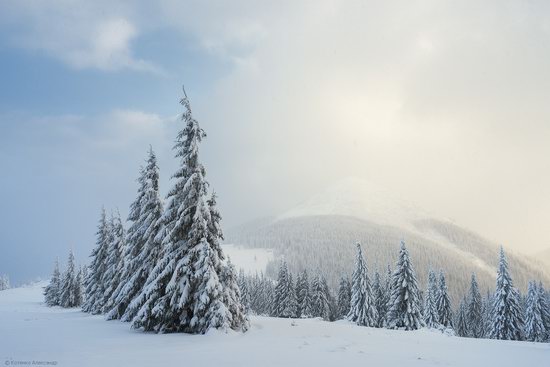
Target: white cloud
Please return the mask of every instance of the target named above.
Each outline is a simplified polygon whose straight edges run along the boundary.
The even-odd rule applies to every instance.
[[[3,3],[0,7],[0,23],[13,27],[6,34],[10,34],[14,45],[32,50],[38,50],[58,59],[71,67],[78,69],[94,68],[105,71],[115,71],[125,69],[158,73],[163,73],[162,69],[150,62],[135,56],[132,50],[132,45],[140,34],[130,8],[114,5],[110,6],[108,2],[67,1],[49,2],[28,1],[24,0],[11,3]]]

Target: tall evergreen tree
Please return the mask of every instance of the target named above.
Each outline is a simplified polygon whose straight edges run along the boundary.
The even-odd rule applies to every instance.
[[[109,305],[108,303],[119,284],[121,276],[124,271],[124,261],[123,254],[125,251],[125,233],[120,215],[117,211],[116,215],[111,214],[110,225],[109,246],[106,261],[105,273],[103,274],[102,281],[105,287],[102,304],[103,304],[102,312],[104,313],[109,311]]]
[[[180,167],[173,176],[175,184],[168,194],[168,202],[162,218],[164,228],[162,243],[163,250],[158,262],[150,274],[142,291],[137,298],[143,300],[141,306],[133,320],[133,327],[160,332],[173,332],[204,333],[211,328],[223,328],[229,325],[240,330],[246,329],[246,325],[236,325],[235,320],[241,318],[232,314],[230,310],[240,310],[242,305],[225,304],[228,302],[240,302],[236,298],[223,296],[229,291],[223,288],[231,287],[230,279],[236,278],[236,274],[223,274],[234,270],[223,266],[224,255],[220,246],[221,232],[219,224],[220,217],[215,206],[215,198],[208,198],[206,172],[199,159],[199,145],[206,135],[192,115],[191,106],[186,95],[180,101],[185,110],[182,116],[185,126],[178,134],[175,145],[176,157],[180,158]]]
[[[439,274],[438,291],[436,297],[436,303],[438,315],[438,323],[445,327],[452,328],[453,326],[452,317],[453,319],[452,312],[451,303],[449,298],[448,291],[446,284],[445,276],[442,270]]]
[[[326,287],[326,281],[319,275],[313,278],[312,287],[312,315],[315,317],[320,317],[326,320],[330,320],[330,303],[328,291],[328,287]]]
[[[546,331],[546,336],[545,340],[550,342],[550,294],[546,292],[543,287],[542,282],[539,281],[537,289],[539,293],[539,299],[540,307],[542,311],[542,319],[544,327]]]
[[[0,291],[5,290],[10,288],[10,284],[9,277],[5,274],[1,275],[0,276]]]
[[[248,288],[247,280],[243,270],[241,269],[239,273],[238,282],[239,289],[240,291],[240,301],[244,308],[245,313],[249,314],[250,310],[250,294]]]
[[[467,309],[466,300],[463,299],[460,304],[459,307],[455,324],[456,325],[455,329],[456,335],[460,336],[461,337],[466,337],[470,335],[469,327],[467,317]]]
[[[435,328],[439,327],[439,316],[437,306],[437,301],[438,287],[436,275],[434,271],[430,269],[428,279],[428,283],[425,295],[424,312],[424,320],[427,327],[431,328]]]
[[[45,288],[45,293],[44,291],[46,305],[51,306],[56,306],[60,304],[61,282],[61,274],[59,268],[59,264],[58,259],[56,259],[53,272],[51,277],[50,282]]]
[[[421,328],[424,324],[421,312],[421,302],[415,273],[404,241],[402,241],[398,261],[394,272],[392,278],[390,296],[388,306],[387,327],[394,329],[402,328],[406,330],[413,330]]]
[[[340,282],[339,286],[338,299],[338,318],[341,319],[346,318],[349,313],[350,309],[351,299],[351,285],[348,277],[342,276]]]
[[[85,297],[86,301],[82,308],[84,312],[89,312],[93,314],[99,314],[103,308],[104,295],[106,287],[103,281],[103,276],[106,270],[108,250],[109,248],[109,235],[110,231],[109,224],[106,217],[105,209],[103,207],[102,209],[97,233],[96,246],[91,254],[92,260],[89,267],[88,275],[85,281]]]
[[[375,326],[380,328],[384,327],[385,319],[387,311],[387,300],[385,287],[382,283],[380,275],[378,271],[376,271],[374,276],[373,287],[372,285],[374,300],[375,298],[375,305],[377,312],[378,316],[376,321]]]
[[[500,256],[495,293],[492,308],[492,324],[489,333],[489,337],[493,339],[512,340],[521,340],[523,323],[519,292],[514,288],[512,280],[508,270],[508,265],[502,246],[500,249]]]
[[[524,316],[525,323],[524,327],[526,340],[537,342],[542,342],[546,340],[546,328],[543,319],[543,305],[540,299],[540,294],[536,283],[532,281],[529,283],[528,292],[526,300],[525,317]]]
[[[483,337],[483,319],[482,310],[483,304],[481,294],[478,287],[477,280],[475,274],[472,274],[471,279],[471,283],[468,295],[467,302],[467,322],[468,326],[469,336],[473,338],[479,338]]]
[[[297,308],[296,298],[291,275],[288,270],[287,263],[283,260],[280,267],[277,282],[275,289],[275,301],[274,305],[275,309],[274,312],[277,317],[291,318],[296,316]]]
[[[307,270],[304,269],[298,277],[296,285],[297,309],[297,316],[305,318],[311,317],[311,295],[309,282]]]
[[[352,278],[352,282],[351,289],[352,293],[350,306],[350,310],[348,314],[348,319],[353,322],[357,323],[359,325],[372,327],[376,326],[378,318],[374,297],[369,278],[367,265],[362,253],[361,245],[357,242],[356,266]]]
[[[157,239],[157,235],[161,232],[162,221],[161,220],[163,208],[159,193],[159,170],[155,153],[150,146],[146,166],[141,169],[140,176],[137,181],[139,185],[137,199],[131,204],[128,221],[132,223],[128,229],[126,236],[126,245],[124,253],[124,265],[119,284],[106,305],[110,310],[107,316],[108,319],[120,318],[124,321],[130,321],[135,315],[144,302],[143,298],[137,298],[142,290],[147,279],[158,259],[161,249],[161,240]],[[132,301],[132,307],[129,306]]]
[[[245,307],[241,302],[241,297],[237,279],[236,270],[228,257],[227,263],[223,263],[220,278],[223,290],[222,297],[223,304],[226,308],[225,314],[222,318],[224,323],[218,327],[226,330],[230,329],[234,330],[247,331],[249,327],[249,322],[245,308]],[[212,204],[215,208],[215,195],[213,195],[214,199]]]
[[[65,273],[62,279],[61,285],[61,289],[59,301],[60,306],[67,308],[81,306],[80,286],[80,282],[77,278],[74,255],[72,250],[70,250],[68,259],[67,268]]]

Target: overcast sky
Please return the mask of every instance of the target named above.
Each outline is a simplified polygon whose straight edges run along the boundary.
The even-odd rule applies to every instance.
[[[55,256],[65,257],[70,246],[82,262],[91,251],[100,207],[119,208],[124,217],[135,195],[137,174],[150,143],[159,155],[163,194],[168,190],[170,176],[177,163],[170,148],[179,127],[181,86],[184,82],[198,119],[209,135],[201,151],[211,185],[218,193],[225,227],[283,211],[340,178],[350,176],[366,178],[517,251],[531,252],[550,246],[547,233],[550,219],[550,4],[546,1],[269,1],[155,1],[127,2],[70,0],[50,1],[17,0],[0,2],[0,270],[19,280],[49,273]]]

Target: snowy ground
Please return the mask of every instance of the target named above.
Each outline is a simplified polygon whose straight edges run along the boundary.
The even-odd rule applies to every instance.
[[[31,287],[0,291],[0,365],[15,365],[19,362],[45,361],[56,362],[58,366],[162,366],[166,365],[193,366],[419,366],[515,366],[550,366],[550,345],[524,342],[510,342],[456,338],[429,331],[403,332],[359,327],[345,322],[329,323],[318,320],[293,320],[258,317],[252,317],[252,328],[247,334],[212,332],[207,335],[197,336],[179,334],[163,335],[148,334],[131,330],[127,324],[116,321],[104,321],[101,316],[91,316],[74,309],[47,308],[42,303],[42,283]]]

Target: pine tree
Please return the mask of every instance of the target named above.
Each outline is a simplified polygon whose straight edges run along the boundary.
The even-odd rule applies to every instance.
[[[297,305],[294,287],[293,286],[292,277],[288,270],[287,263],[283,260],[280,267],[277,282],[275,289],[275,302],[274,306],[275,308],[274,312],[277,317],[291,318],[296,316],[297,310]]]
[[[513,283],[508,271],[508,265],[502,246],[500,249],[500,258],[496,286],[496,290],[492,307],[492,324],[489,333],[489,337],[493,339],[512,340],[521,340],[522,336],[521,334],[523,323],[522,316],[522,312],[520,304],[519,292],[513,287]]]
[[[309,282],[307,270],[304,269],[302,273],[298,277],[296,285],[296,289],[297,305],[298,305],[297,312],[297,316],[304,318],[311,317],[311,299]]]
[[[0,291],[5,290],[10,288],[10,284],[9,277],[5,274],[4,274],[0,276]]]
[[[141,173],[138,179],[139,186],[136,200],[131,204],[128,219],[132,223],[126,234],[126,245],[124,255],[124,265],[119,284],[106,305],[111,310],[107,315],[108,319],[120,318],[124,321],[131,321],[145,300],[141,298],[136,298],[140,293],[151,271],[157,262],[161,249],[161,241],[156,238],[161,231],[162,222],[161,220],[163,208],[159,193],[159,171],[156,156],[150,146],[146,167],[141,169]],[[128,307],[132,301],[132,307]]]
[[[475,274],[472,274],[471,279],[471,283],[468,296],[467,303],[467,321],[469,333],[468,337],[469,336],[473,338],[479,338],[483,337],[483,319],[482,310],[483,304],[481,295],[478,287],[477,280]]]
[[[222,285],[223,292],[222,299],[223,304],[226,309],[223,318],[223,323],[219,328],[226,329],[239,330],[244,332],[248,330],[249,326],[249,322],[244,305],[240,302],[241,298],[240,290],[238,284],[236,271],[229,258],[228,258],[226,263],[222,265],[220,280]]]
[[[438,323],[444,327],[451,328],[453,327],[452,317],[452,312],[451,303],[448,294],[445,277],[443,271],[440,271],[439,275],[438,290],[436,297],[436,304],[438,316]]]
[[[250,293],[249,295],[247,280],[243,270],[241,269],[239,273],[238,281],[238,285],[240,290],[240,301],[244,308],[245,313],[248,314],[250,311]]]
[[[483,300],[482,318],[483,322],[483,338],[489,338],[490,331],[492,327],[492,306],[494,302],[494,298],[492,294],[487,290],[486,295]]]
[[[104,293],[106,288],[102,280],[105,271],[109,245],[109,235],[110,231],[109,224],[106,218],[105,208],[102,208],[100,219],[98,227],[96,245],[91,255],[92,259],[89,269],[88,275],[85,281],[85,297],[86,301],[82,308],[84,312],[89,312],[93,314],[97,314],[100,313],[103,307]]]
[[[525,323],[524,327],[526,340],[530,341],[541,342],[546,341],[546,330],[543,319],[543,314],[542,303],[540,299],[540,294],[536,283],[531,281],[529,284],[526,302],[525,317]]]
[[[59,264],[58,259],[56,259],[53,272],[51,277],[50,282],[45,288],[44,294],[45,296],[45,301],[46,305],[50,306],[58,306],[60,303],[61,278],[61,274],[59,268]]]
[[[544,327],[546,331],[545,341],[550,341],[550,294],[547,293],[543,287],[542,282],[539,281],[537,289],[539,294],[539,299],[540,307],[542,311],[542,319]]]
[[[350,310],[348,314],[348,319],[353,322],[357,323],[357,325],[373,327],[376,325],[378,317],[373,293],[368,275],[368,269],[361,250],[361,246],[358,242],[357,245],[356,266],[352,276],[351,294]]]
[[[387,327],[394,329],[402,328],[406,330],[413,330],[418,329],[424,326],[423,319],[421,312],[421,304],[416,277],[404,241],[402,241],[398,260],[395,271],[392,276],[390,297],[388,305]]]
[[[434,271],[430,269],[428,279],[428,283],[425,295],[424,312],[424,319],[425,323],[428,328],[437,328],[440,326],[439,321],[439,317],[436,300],[438,292],[437,278]]]
[[[350,309],[351,299],[351,285],[348,277],[341,277],[339,286],[338,299],[338,319],[342,319],[346,318],[349,313]]]
[[[72,249],[69,253],[67,268],[61,282],[61,290],[59,298],[59,302],[60,306],[67,308],[75,307],[80,306],[81,299],[80,294],[80,281],[77,277],[75,266],[74,254],[73,254]]]
[[[456,322],[456,326],[455,330],[456,334],[457,335],[461,337],[466,337],[470,335],[470,332],[468,324],[467,315],[467,311],[466,300],[463,299],[460,304],[458,311]]]
[[[117,211],[116,215],[111,215],[110,223],[109,244],[107,255],[105,272],[102,277],[102,282],[105,287],[102,304],[102,312],[105,313],[109,311],[110,307],[109,301],[114,292],[120,284],[121,275],[123,274],[125,265],[123,255],[125,251],[125,233],[120,215]]]
[[[378,317],[376,322],[375,326],[379,328],[384,327],[387,310],[387,300],[385,287],[382,284],[380,275],[378,271],[376,271],[374,276],[373,287],[372,285],[374,300],[375,298],[375,305],[377,312]]]
[[[180,158],[180,167],[173,176],[176,182],[168,194],[168,202],[163,217],[162,244],[163,250],[158,262],[151,272],[141,293],[137,297],[141,306],[133,320],[133,327],[160,332],[173,332],[204,333],[211,328],[223,328],[230,324],[234,329],[244,330],[246,325],[237,325],[240,315],[232,315],[231,310],[241,309],[240,300],[227,296],[230,291],[223,288],[232,286],[229,281],[234,275],[225,273],[233,271],[223,266],[224,255],[220,245],[222,237],[219,221],[220,217],[215,206],[215,196],[207,197],[206,171],[199,159],[199,145],[206,135],[192,115],[191,107],[187,95],[180,101],[185,110],[182,119],[186,126],[178,134],[175,146],[176,157]],[[237,304],[226,304],[226,302],[237,302]]]
[[[313,317],[319,317],[325,320],[330,320],[330,303],[329,298],[327,292],[326,281],[318,274],[313,280],[311,289],[312,293],[312,301],[311,299],[312,307],[312,313]]]

